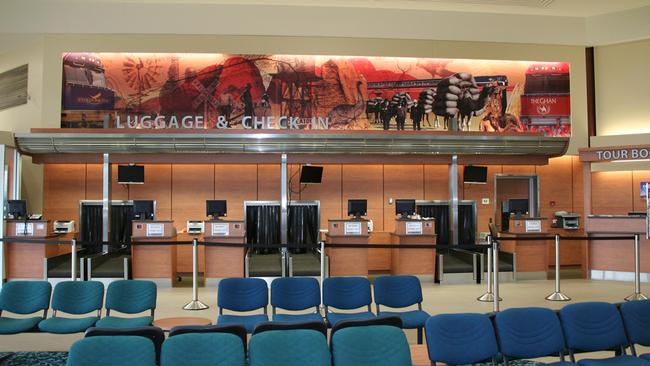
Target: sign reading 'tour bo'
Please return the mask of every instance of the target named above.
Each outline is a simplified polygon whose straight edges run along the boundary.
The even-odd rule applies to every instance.
[[[580,149],[580,160],[584,162],[594,162],[617,161],[622,161],[646,160],[650,159],[650,146],[642,146],[616,147],[610,147],[586,149]]]

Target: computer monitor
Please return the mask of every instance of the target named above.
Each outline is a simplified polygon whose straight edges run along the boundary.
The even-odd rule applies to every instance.
[[[144,166],[132,165],[118,165],[118,184],[144,184]]]
[[[138,220],[154,220],[155,216],[154,201],[152,200],[133,200],[133,208],[134,218]]]
[[[323,166],[315,166],[305,165],[301,167],[300,182],[302,184],[320,184],[322,180]]]
[[[466,184],[487,184],[487,167],[483,166],[464,166],[463,182]]]
[[[348,199],[348,216],[352,216],[356,218],[359,218],[367,215],[367,199]]]
[[[26,200],[7,200],[7,215],[15,219],[23,219],[27,217]]]
[[[508,202],[508,211],[509,213],[513,213],[516,215],[523,215],[528,213],[529,211],[529,200],[527,199],[509,199]]]
[[[206,200],[206,216],[215,218],[227,216],[227,200]]]
[[[417,214],[416,213],[416,201],[413,199],[396,199],[395,202],[395,211],[396,215],[400,215],[403,217]]]

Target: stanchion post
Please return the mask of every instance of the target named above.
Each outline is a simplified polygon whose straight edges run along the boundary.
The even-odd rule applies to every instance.
[[[192,263],[193,267],[192,269],[193,273],[192,288],[192,300],[182,308],[185,310],[204,310],[210,307],[201,302],[198,298],[198,243],[197,239],[193,239],[192,246]]]
[[[501,298],[499,296],[499,254],[498,241],[494,240],[492,245],[493,257],[493,271],[494,275],[493,282],[493,312],[499,312]]]
[[[493,239],[491,235],[488,235],[487,238],[488,245],[487,256],[487,264],[486,268],[487,272],[486,279],[487,285],[487,289],[485,293],[481,296],[477,298],[478,301],[487,302],[494,302],[494,297],[492,281],[493,266],[492,259],[492,249]]]
[[[323,285],[325,277],[325,265],[326,267],[325,258],[325,245],[324,241],[320,241],[320,284],[321,282],[320,289],[320,307],[323,308]]]
[[[560,235],[556,234],[555,237],[555,291],[546,297],[546,300],[551,301],[569,301],[572,299],[560,291]]]
[[[640,280],[640,236],[638,233],[634,235],[634,254],[635,256],[634,261],[635,265],[634,282],[635,289],[633,294],[625,298],[626,301],[646,300],[648,298],[643,294],[641,293]]]
[[[73,238],[71,241],[71,279],[72,281],[76,281],[77,277],[77,246],[76,239]]]

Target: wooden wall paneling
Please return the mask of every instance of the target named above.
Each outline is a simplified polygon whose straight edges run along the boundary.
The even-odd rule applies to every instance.
[[[626,214],[633,209],[632,175],[631,171],[622,171],[618,172],[593,172],[591,176],[592,182],[592,214]]]
[[[461,179],[460,191],[463,191],[463,196],[465,200],[472,200],[476,202],[477,212],[477,235],[481,232],[489,232],[489,219],[494,217],[494,207],[493,203],[494,197],[494,180],[496,174],[501,174],[502,170],[502,165],[488,165],[487,184],[463,184]],[[489,198],[489,204],[485,205],[482,204],[482,198]],[[460,174],[461,178],[465,167],[459,167]]]
[[[280,186],[281,178],[280,164],[261,164],[258,165],[257,180],[257,200],[265,200],[279,201],[281,192]]]
[[[171,195],[172,199],[172,219],[178,232],[185,230],[187,220],[204,220],[206,217],[206,206],[205,201],[214,198],[214,165],[196,165],[176,164],[172,166],[172,191]],[[179,245],[177,249],[177,271],[185,273],[192,272],[192,247],[188,245]],[[203,272],[205,267],[204,254],[204,246],[199,247],[199,264],[198,268],[199,272]]]
[[[214,199],[227,199],[228,218],[235,220],[244,220],[244,201],[252,201],[257,200],[258,166],[253,164],[244,164],[240,165],[215,165],[214,168]]]
[[[84,164],[47,164],[44,169],[44,218],[50,220],[75,220],[78,224],[79,220],[79,201],[85,199],[85,182],[86,170]]]
[[[502,174],[524,175],[534,175],[535,173],[535,166],[533,165],[503,165],[502,168]]]
[[[495,220],[496,227],[501,229],[501,204],[508,199],[517,198],[528,198],[529,185],[527,179],[504,179],[497,179],[497,188],[495,204],[497,214]]]
[[[341,199],[342,191],[341,183],[342,179],[342,170],[341,165],[324,165],[322,184],[309,185],[304,188],[300,196],[300,200],[315,200],[320,201],[320,229],[326,229],[328,224],[328,219],[336,219],[346,217],[347,211],[347,199],[344,203]]]
[[[348,199],[368,199],[368,218],[373,221],[374,231],[384,231],[384,219],[383,212],[384,208],[383,195],[383,165],[342,165],[342,193],[341,202],[347,202]],[[347,206],[344,213],[341,207],[341,217],[347,213]]]
[[[368,271],[390,271],[391,267],[391,249],[375,249],[368,249]],[[370,244],[391,244],[391,235],[387,232],[375,232],[370,235],[368,242]]]
[[[129,199],[134,200],[156,200],[156,218],[159,220],[172,220],[172,164],[147,164],[145,167],[145,183],[141,185],[131,185],[129,191]]]
[[[650,182],[650,171],[645,170],[645,171],[632,171],[633,183],[633,194],[633,211],[646,211],[647,203],[645,197],[641,197],[640,186],[641,182]]]
[[[424,200],[449,200],[449,192],[448,173],[449,165],[424,165]]]
[[[384,231],[390,232],[394,231],[395,219],[395,204],[388,204],[389,199],[397,200],[398,199],[413,199],[420,200],[424,199],[424,170],[422,165],[384,165],[384,195],[383,199],[384,205]]]
[[[572,192],[573,196],[572,201],[572,211],[583,215],[584,203],[584,189],[583,168],[578,156],[571,156],[572,166]]]
[[[101,200],[103,197],[103,172],[101,164],[86,164],[86,200]],[[129,192],[132,185],[122,185],[118,184],[117,176],[118,164],[111,164],[111,200],[129,200]],[[148,175],[145,167],[145,177]]]
[[[572,179],[572,162],[570,156],[549,159],[549,164],[535,167],[540,186],[540,208],[542,212],[542,217],[547,217],[552,218],[554,211],[564,210],[565,211],[572,211],[573,192]]]

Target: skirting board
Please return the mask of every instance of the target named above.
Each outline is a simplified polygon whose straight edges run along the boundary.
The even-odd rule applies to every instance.
[[[617,281],[634,282],[634,272],[611,271],[595,270],[591,270],[591,274],[590,278],[594,280],[606,280]],[[640,273],[640,278],[641,282],[650,282],[650,273]]]

